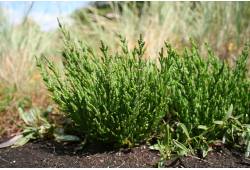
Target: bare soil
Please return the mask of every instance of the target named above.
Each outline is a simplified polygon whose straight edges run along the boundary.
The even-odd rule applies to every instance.
[[[91,144],[80,150],[77,150],[78,144],[65,144],[48,141],[37,140],[29,143],[22,147],[16,148],[8,148],[0,149],[0,168],[16,167],[21,168],[32,168],[53,167],[62,168],[71,167],[76,168],[80,167],[82,168],[86,167],[107,168],[120,167],[127,168],[134,167],[132,168],[141,167],[156,167],[160,157],[158,151],[152,151],[145,145],[139,146],[132,149],[127,149],[113,150],[109,147],[98,144]],[[165,167],[192,167],[190,168],[199,167],[227,167],[231,168],[236,167],[238,168],[243,167],[250,167],[250,160],[245,159],[243,153],[222,147],[211,152],[208,155],[204,160],[194,156],[188,156],[166,161],[165,163]]]

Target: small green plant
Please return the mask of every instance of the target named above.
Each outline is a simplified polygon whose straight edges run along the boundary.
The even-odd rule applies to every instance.
[[[15,143],[14,147],[15,146],[21,146],[25,144],[30,140],[40,138],[50,138],[50,136],[54,133],[52,133],[54,128],[52,124],[48,121],[48,113],[52,111],[50,109],[49,107],[47,111],[44,111],[44,112],[37,108],[32,108],[28,111],[25,111],[21,108],[19,108],[19,113],[22,120],[23,120],[25,124],[23,128],[22,135],[23,137]]]
[[[205,60],[199,53],[194,43],[191,50],[187,50],[181,55],[174,51],[169,44],[165,44],[168,48],[167,57],[162,54],[160,58],[161,62],[168,66],[167,73],[174,69],[170,75],[169,92],[171,100],[168,104],[169,112],[165,120],[171,127],[171,141],[164,144],[166,133],[162,131],[163,135],[156,147],[151,148],[159,150],[163,158],[169,157],[168,155],[176,154],[180,156],[191,154],[197,154],[204,158],[212,148],[216,142],[220,141],[221,144],[227,144],[233,146],[245,146],[245,156],[249,156],[250,147],[249,136],[250,90],[250,83],[247,74],[247,62],[249,50],[248,44],[236,62],[234,68],[230,68],[224,61],[219,60],[209,48],[208,52],[208,56]]]
[[[162,77],[162,73],[155,62],[144,60],[143,56],[145,49],[145,43],[141,37],[138,41],[138,46],[130,51],[124,38],[121,38],[122,47],[122,51],[113,55],[108,53],[108,47],[102,43],[101,48],[102,55],[95,54],[90,48],[85,46],[82,42],[79,43],[72,40],[67,32],[61,26],[65,39],[65,50],[62,52],[64,65],[63,73],[59,73],[54,64],[47,59],[45,63],[41,61],[38,63],[44,80],[54,100],[59,106],[62,111],[73,120],[82,133],[90,140],[97,140],[121,146],[132,146],[137,143],[144,141],[157,130],[159,123],[168,111],[168,97],[167,92],[168,88],[165,87],[165,81]]]
[[[234,67],[229,66],[226,62],[217,58],[208,46],[207,56],[203,57],[199,52],[197,45],[192,42],[192,48],[184,50],[182,54],[177,53],[169,44],[165,43],[166,51],[163,47],[157,59],[153,60],[144,59],[145,43],[140,36],[137,47],[130,50],[125,39],[120,36],[121,50],[114,54],[110,54],[106,45],[102,41],[99,55],[81,41],[73,39],[67,31],[60,25],[64,38],[65,48],[62,53],[63,59],[63,70],[59,70],[49,59],[38,60],[38,65],[45,83],[53,98],[63,112],[74,121],[76,127],[90,141],[96,140],[121,146],[132,146],[143,141],[147,140],[153,136],[158,136],[159,142],[150,148],[159,150],[162,155],[162,161],[174,155],[184,156],[190,154],[198,154],[205,157],[217,141],[229,144],[243,143],[246,147],[246,156],[249,155],[249,128],[248,130],[250,107],[250,84],[247,74],[247,62],[249,50],[247,45],[237,60]]]
[[[173,144],[172,133],[173,129],[171,129],[170,125],[167,124],[167,125],[164,124],[161,129],[161,135],[163,135],[159,138],[162,140],[158,140],[157,143],[149,147],[150,149],[154,150],[158,150],[160,153],[161,157],[158,163],[158,167],[163,167],[164,165],[165,160],[172,158],[174,148]]]
[[[41,111],[40,109],[36,108],[32,108],[28,111],[24,111],[23,109],[19,107],[18,109],[20,117],[24,121],[24,125],[22,127],[23,130],[21,134],[20,134],[1,144],[0,143],[0,148],[9,147],[7,146],[17,147],[22,146],[28,142],[33,139],[42,138],[50,138],[53,134],[54,126],[48,120],[48,113],[52,111],[48,108],[47,111]]]
[[[171,74],[173,82],[171,88],[171,102],[169,105],[169,109],[172,114],[172,118],[169,122],[176,122],[185,126],[176,127],[176,134],[175,138],[180,142],[191,146],[188,148],[200,149],[204,151],[209,149],[209,142],[220,139],[224,136],[222,129],[217,129],[211,132],[209,131],[210,127],[213,127],[216,121],[221,120],[224,122],[230,117],[228,113],[235,117],[240,116],[239,120],[243,124],[249,123],[250,103],[250,85],[246,74],[247,70],[246,65],[249,51],[247,45],[246,47],[238,59],[234,68],[230,68],[225,62],[220,60],[209,50],[207,59],[202,58],[194,44],[190,51],[186,49],[182,56],[177,55],[170,47],[168,53],[173,60],[173,66],[177,71]],[[189,138],[193,139],[195,140],[190,140]],[[206,155],[204,152],[202,155]]]
[[[58,142],[65,142],[80,141],[80,138],[76,136],[72,135],[65,134],[64,130],[65,129],[53,123],[53,121],[49,119],[49,115],[52,111],[52,107],[49,107],[45,110],[36,108],[32,108],[27,111],[24,111],[20,106],[18,110],[21,118],[24,122],[24,125],[20,128],[22,128],[22,130],[21,134],[15,136],[9,140],[5,142],[0,144],[0,148],[8,147],[10,146],[15,147],[19,147],[24,145],[28,142],[32,140],[39,139],[46,139],[55,140]]]

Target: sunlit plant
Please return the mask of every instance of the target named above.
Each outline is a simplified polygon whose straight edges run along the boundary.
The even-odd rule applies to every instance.
[[[197,45],[191,41],[191,48],[185,49],[183,53],[179,53],[172,48],[170,44],[166,43],[155,60],[144,59],[145,43],[141,36],[136,47],[131,50],[127,45],[126,39],[120,37],[121,45],[121,50],[113,54],[109,52],[108,46],[101,42],[100,53],[94,51],[83,42],[72,38],[69,33],[60,25],[64,38],[65,49],[62,53],[63,61],[63,69],[59,70],[54,63],[44,57],[43,60],[37,60],[44,81],[54,100],[65,114],[74,121],[76,129],[85,136],[88,141],[100,141],[118,146],[132,146],[157,136],[158,143],[151,147],[160,151],[164,159],[170,158],[174,154],[184,156],[188,154],[199,154],[204,158],[218,139],[223,144],[243,144],[246,148],[246,157],[250,152],[249,136],[250,90],[250,84],[247,74],[247,62],[249,50],[247,45],[235,63],[234,67],[229,66],[226,61],[220,60],[208,46],[207,56],[203,57],[199,52]]]
[[[103,55],[98,55],[83,43],[72,40],[68,32],[61,27],[64,35],[65,48],[62,53],[64,66],[63,73],[60,73],[53,63],[46,59],[38,63],[45,83],[51,93],[54,100],[59,106],[62,111],[74,121],[77,128],[90,140],[96,140],[121,146],[125,145],[132,146],[137,143],[144,141],[157,130],[159,124],[168,111],[168,104],[169,99],[167,93],[168,89],[165,85],[167,80],[167,73],[163,73],[163,69],[158,68],[157,63],[143,59],[142,57],[145,51],[145,43],[141,37],[138,41],[138,46],[129,51],[125,38],[121,38],[122,48],[122,52],[114,54],[110,54],[106,45],[103,42],[100,49]]]

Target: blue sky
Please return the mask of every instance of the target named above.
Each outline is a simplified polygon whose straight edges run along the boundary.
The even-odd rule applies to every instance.
[[[88,3],[88,1],[63,1],[65,2],[57,1],[34,1],[33,3],[33,7],[31,11],[29,16],[39,24],[43,30],[47,31],[52,29],[57,28],[57,17],[62,18],[66,20],[69,20],[69,14],[70,14],[76,9],[86,6]],[[8,1],[4,2],[0,2],[0,6],[3,10],[8,19],[13,23],[19,23],[27,12],[32,2],[30,1]]]

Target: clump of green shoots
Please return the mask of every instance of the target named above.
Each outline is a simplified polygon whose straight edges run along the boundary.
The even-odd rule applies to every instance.
[[[224,61],[220,60],[208,47],[208,57],[201,57],[197,47],[193,42],[191,48],[186,50],[181,54],[177,53],[169,44],[165,43],[166,50],[162,49],[157,60],[147,60],[142,57],[146,49],[142,37],[138,40],[138,44],[134,49],[130,50],[125,39],[121,37],[121,51],[110,55],[108,46],[101,42],[101,54],[96,53],[82,42],[72,39],[69,33],[60,25],[64,36],[65,49],[62,53],[63,59],[63,70],[59,71],[55,64],[45,58],[37,62],[45,83],[53,98],[63,112],[74,121],[76,128],[85,135],[88,141],[100,141],[114,144],[118,146],[132,146],[156,136],[160,140],[152,148],[160,151],[164,159],[170,158],[173,154],[182,155],[201,153],[201,156],[205,156],[215,142],[241,144],[246,146],[246,156],[249,156],[250,146],[249,134],[250,92],[250,83],[248,78],[246,65],[249,51],[247,45],[232,68]]]
[[[144,141],[152,135],[157,129],[162,119],[168,111],[168,102],[169,100],[166,85],[167,77],[163,76],[164,73],[158,68],[155,62],[145,60],[142,58],[145,50],[145,43],[141,37],[138,41],[138,46],[131,50],[128,49],[125,38],[121,38],[122,48],[122,53],[110,54],[106,45],[103,42],[100,49],[103,55],[98,55],[81,42],[74,42],[66,31],[62,28],[65,39],[65,49],[62,54],[63,56],[64,69],[62,74],[56,69],[55,65],[46,59],[47,68],[44,63],[38,63],[44,80],[54,100],[59,106],[61,110],[75,122],[77,128],[90,140],[96,140],[121,146],[132,146],[137,143]]]
[[[225,61],[221,61],[208,47],[208,56],[205,58],[200,55],[197,47],[194,43],[191,49],[186,49],[182,55],[180,55],[172,49],[170,45],[166,44],[168,49],[167,56],[160,55],[161,65],[169,65],[167,71],[171,73],[169,87],[169,96],[172,100],[168,104],[169,112],[166,117],[168,128],[172,129],[172,133],[171,137],[172,143],[171,147],[163,143],[159,143],[152,148],[157,148],[163,152],[167,149],[169,156],[169,152],[184,155],[191,153],[195,154],[195,151],[203,157],[205,157],[214,144],[219,141],[222,143],[233,144],[244,143],[247,147],[245,156],[249,156],[249,125],[250,121],[249,117],[250,109],[250,83],[247,77],[247,67],[246,67],[249,50],[247,45],[239,57],[234,68],[230,68]]]

